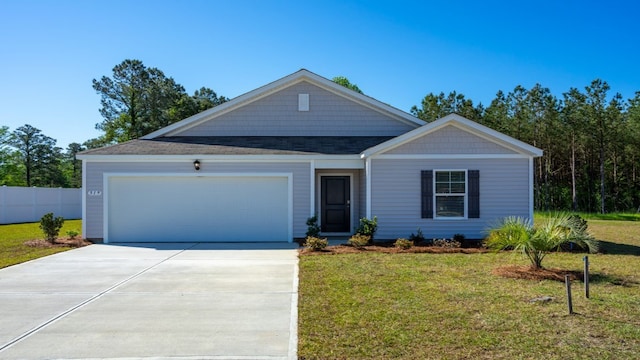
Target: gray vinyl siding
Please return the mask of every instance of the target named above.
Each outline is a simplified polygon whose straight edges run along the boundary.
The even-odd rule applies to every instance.
[[[462,129],[450,125],[441,129],[395,148],[389,151],[384,154],[515,154],[515,152],[488,140],[482,138]]]
[[[342,169],[323,169],[321,170],[316,170],[316,179],[317,177],[315,193],[316,199],[315,204],[316,214],[320,215],[321,211],[321,200],[320,196],[321,192],[321,183],[319,176],[325,175],[329,176],[333,174],[338,175],[347,175],[351,177],[352,188],[350,189],[351,193],[351,197],[353,200],[351,206],[351,229],[355,228],[359,222],[360,214],[364,211],[362,208],[362,194],[364,190],[361,181],[360,170]]]
[[[191,161],[169,162],[133,162],[129,163],[109,162],[90,162],[86,162],[86,178],[85,191],[100,191],[102,196],[86,196],[86,219],[86,232],[84,236],[90,239],[103,239],[103,200],[105,192],[103,185],[103,174],[107,173],[160,174],[176,173],[193,174],[194,170]],[[203,161],[200,175],[219,173],[293,173],[293,237],[303,237],[306,232],[306,220],[309,216],[310,210],[310,164],[306,162],[266,163],[244,162],[240,163],[218,162],[209,162]],[[251,226],[249,218],[247,226]]]
[[[470,239],[484,238],[486,228],[502,217],[509,216],[529,217],[529,158],[520,159],[426,160],[407,160],[373,159],[371,168],[372,174],[372,215],[378,217],[378,232],[376,237],[380,239],[395,239],[399,237],[407,237],[419,227],[427,238],[449,238],[458,232]],[[480,171],[480,219],[453,220],[421,219],[421,171],[431,169],[463,169]]]
[[[301,82],[196,126],[171,135],[182,136],[345,136],[396,136],[419,127],[415,124],[409,124],[338,95],[306,82]],[[298,111],[298,94],[309,94],[310,111]]]

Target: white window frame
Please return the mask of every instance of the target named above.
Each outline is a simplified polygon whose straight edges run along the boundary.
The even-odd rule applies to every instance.
[[[433,169],[433,218],[440,220],[464,220],[468,219],[468,189],[469,185],[468,181],[468,169]],[[440,172],[464,172],[465,180],[465,190],[464,194],[459,193],[453,194],[441,194],[437,193],[437,185],[436,187],[437,179],[437,174]],[[464,200],[463,209],[463,216],[450,217],[438,216],[437,206],[438,200],[437,202],[438,197],[454,197],[452,196],[458,197],[462,196]]]

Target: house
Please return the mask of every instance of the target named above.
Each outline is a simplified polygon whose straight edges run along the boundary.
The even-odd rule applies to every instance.
[[[109,242],[240,242],[247,241],[284,242],[305,237],[307,218],[317,214],[323,235],[351,235],[362,217],[378,219],[377,239],[405,238],[420,228],[427,238],[450,237],[459,232],[469,238],[483,238],[486,227],[497,219],[511,215],[533,218],[533,158],[543,155],[541,150],[454,114],[427,124],[411,115],[303,69],[227,102],[135,140],[103,148],[86,151],[77,156],[83,161],[83,233],[87,238]]]

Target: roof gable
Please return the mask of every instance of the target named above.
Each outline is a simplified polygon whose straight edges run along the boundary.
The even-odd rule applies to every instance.
[[[499,132],[482,125],[456,114],[451,114],[442,118],[399,136],[388,141],[368,149],[361,153],[361,157],[369,157],[382,154],[394,155],[419,153],[426,154],[516,154],[533,157],[542,156],[542,150]],[[436,139],[437,135],[444,135],[444,139],[440,138]]]
[[[516,154],[516,151],[476,135],[473,133],[451,124],[448,124],[434,131],[414,139],[384,152],[384,154],[391,154],[395,155],[400,154]]]
[[[255,136],[259,135],[282,136],[331,136],[330,130],[339,135],[370,136],[398,135],[419,127],[424,123],[411,115],[364,95],[360,94],[303,69],[297,72],[240,96],[220,105],[142,137],[142,139],[150,139],[162,136]],[[298,95],[302,93],[310,94],[310,112],[298,112]],[[336,124],[326,124],[328,118]],[[287,102],[281,100],[286,95]],[[312,120],[304,122],[304,118]],[[364,124],[365,119],[370,122]]]

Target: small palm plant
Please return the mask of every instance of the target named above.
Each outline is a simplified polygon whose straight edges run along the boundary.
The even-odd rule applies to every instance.
[[[560,249],[563,245],[572,243],[593,253],[598,251],[598,241],[589,234],[583,221],[578,217],[563,213],[558,213],[550,217],[540,226],[535,228],[528,219],[517,217],[509,217],[505,218],[489,231],[486,244],[490,248],[496,250],[512,249],[520,251],[526,255],[534,268],[538,269],[542,268],[542,262],[546,255],[552,251]]]

